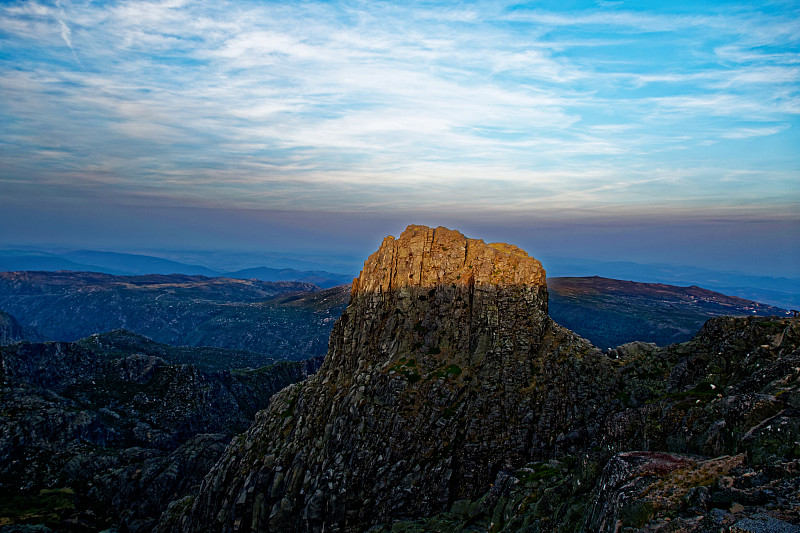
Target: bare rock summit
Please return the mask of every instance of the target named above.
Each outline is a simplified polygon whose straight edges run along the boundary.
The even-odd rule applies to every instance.
[[[354,296],[363,292],[387,292],[405,287],[433,287],[450,284],[454,285],[465,284],[522,285],[545,286],[545,272],[541,263],[516,246],[504,243],[485,244],[483,240],[467,238],[459,232],[442,227],[432,228],[411,224],[396,240],[393,236],[387,236],[378,250],[367,259],[360,275],[353,283],[352,292]]]
[[[539,372],[542,356],[558,344],[561,358],[575,347],[591,352],[589,343],[552,323],[547,316],[547,292],[542,265],[515,245],[487,244],[447,229],[410,226],[396,239],[388,236],[377,251],[368,258],[358,279],[354,281],[351,302],[333,329],[325,362],[317,375],[276,395],[245,436],[231,444],[218,466],[208,475],[196,500],[186,514],[163,523],[161,531],[363,531],[372,524],[415,515],[428,515],[448,509],[456,501],[480,495],[502,470],[522,466],[540,440],[529,427],[539,419],[538,395],[522,394],[531,384],[532,371]],[[569,419],[564,405],[557,405],[540,421],[547,426]]]

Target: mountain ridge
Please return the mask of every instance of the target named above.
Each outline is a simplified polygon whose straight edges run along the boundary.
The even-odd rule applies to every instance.
[[[653,264],[646,264],[627,261],[605,261],[558,257],[546,257],[551,272],[557,272],[557,277],[584,277],[598,275],[602,277],[646,283],[663,283],[681,286],[694,285],[736,296],[769,304],[777,307],[796,308],[800,299],[800,277],[791,277],[784,275],[763,275],[734,271],[723,271],[683,265]]]
[[[184,273],[272,281],[308,281],[324,288],[351,282],[358,271],[353,259],[346,262],[347,270],[331,253],[310,263],[299,257],[284,257],[273,254],[241,253],[158,251],[152,255],[142,252],[111,252],[90,250],[10,249],[6,246],[0,249],[0,271],[68,270],[75,271],[95,271],[120,275]],[[594,275],[643,283],[663,283],[682,286],[696,285],[728,294],[785,308],[797,308],[800,301],[800,278],[779,274],[768,275],[730,270],[716,270],[686,265],[636,263],[629,261],[608,261],[573,257],[545,256],[538,258],[546,264],[552,277],[584,277]],[[92,264],[82,264],[81,259],[98,259]],[[152,264],[165,266],[153,272]],[[220,260],[227,255],[231,256],[229,260]],[[115,257],[117,261],[107,262]]]
[[[550,316],[557,322],[580,334],[599,347],[613,347],[635,340],[654,343],[660,346],[688,341],[709,318],[728,315],[741,316],[792,316],[786,310],[724,294],[695,286],[682,287],[673,285],[632,282],[594,276],[569,278],[560,277],[550,278],[548,282]]]
[[[199,264],[192,264],[155,256],[139,254],[88,250],[78,250],[67,252],[46,252],[26,250],[0,250],[0,271],[12,272],[27,271],[55,271],[92,272],[131,276],[157,274],[168,275],[173,274],[198,275],[239,279],[257,279],[263,281],[294,281],[312,283],[324,289],[352,281],[352,276],[320,270],[299,270],[291,268],[278,268],[262,266],[233,269],[210,268]]]
[[[0,273],[0,308],[12,315],[26,328],[35,329],[39,336],[31,339],[73,341],[93,334],[124,328],[158,341],[174,345],[214,347],[245,350],[264,354],[265,359],[303,359],[324,353],[332,324],[347,297],[346,291],[337,288],[320,290],[314,285],[296,282],[270,282],[182,275],[117,276],[99,273],[43,272]],[[285,301],[289,294],[304,294],[291,302]],[[314,303],[315,299],[327,301],[327,308]],[[310,302],[308,307],[298,305],[300,301]]]

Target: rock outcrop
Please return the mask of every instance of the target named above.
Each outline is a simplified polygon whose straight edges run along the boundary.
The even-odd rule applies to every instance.
[[[398,239],[386,238],[353,285],[350,304],[334,327],[326,360],[317,376],[280,392],[244,437],[230,446],[219,466],[208,476],[191,512],[179,522],[185,531],[318,531],[360,531],[373,524],[396,518],[432,514],[449,508],[455,501],[477,497],[502,471],[519,467],[534,453],[543,454],[557,445],[558,429],[573,419],[572,408],[561,400],[565,397],[534,385],[543,368],[571,357],[583,367],[576,354],[589,354],[581,380],[594,380],[594,364],[608,364],[597,349],[548,320],[545,275],[540,263],[515,246],[473,240],[445,228],[409,227]],[[550,383],[553,388],[570,388],[569,383]],[[537,425],[548,430],[539,434]]]
[[[367,259],[359,276],[352,284],[352,296],[375,292],[388,293],[408,287],[427,288],[470,285],[487,286],[545,286],[545,273],[541,263],[516,246],[503,243],[486,244],[481,240],[467,238],[460,233],[443,227],[433,228],[411,225],[396,239],[392,236],[386,237],[378,250]]]
[[[475,500],[458,502],[447,512],[429,518],[399,521],[375,528],[374,533],[408,533],[420,531],[455,532],[471,526],[477,531],[627,532],[631,531],[711,533],[756,523],[778,524],[788,532],[800,524],[800,408],[800,320],[755,317],[743,318],[724,317],[710,320],[692,341],[660,348],[642,343],[632,343],[605,353],[616,377],[600,387],[612,386],[612,399],[603,411],[585,417],[575,429],[600,436],[593,442],[569,433],[559,437],[565,445],[547,461],[533,461],[512,472]],[[540,384],[577,377],[567,365],[540,375]],[[566,400],[576,411],[587,411],[587,406],[574,396]]]
[[[350,304],[334,327],[326,359],[319,373],[276,394],[246,434],[235,439],[203,482],[199,495],[175,502],[161,519],[160,532],[299,531],[591,531],[655,525],[653,531],[668,531],[673,516],[680,531],[706,531],[707,525],[732,523],[728,515],[713,523],[696,518],[722,506],[733,517],[726,476],[737,490],[763,495],[775,490],[777,506],[765,507],[760,496],[747,500],[747,513],[767,512],[782,520],[797,520],[797,450],[798,332],[797,319],[715,319],[691,342],[662,349],[638,342],[605,352],[548,319],[545,274],[539,263],[514,246],[474,241],[448,229],[411,226],[398,238],[386,238],[353,285]],[[651,484],[691,471],[709,472],[720,493],[700,488],[707,478],[687,474],[694,501],[677,500],[662,508],[646,499]],[[626,482],[644,471],[654,474],[636,484]],[[604,494],[603,478],[618,492]]]

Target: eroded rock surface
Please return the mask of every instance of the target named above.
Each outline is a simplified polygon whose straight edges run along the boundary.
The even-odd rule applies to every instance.
[[[545,273],[541,263],[516,246],[504,243],[487,244],[480,240],[467,238],[459,232],[442,227],[436,228],[411,225],[396,239],[392,236],[386,237],[378,250],[367,259],[360,275],[353,283],[352,294],[379,292],[386,293],[406,287],[430,288],[447,285],[512,285],[545,286]]]
[[[575,417],[561,395],[533,386],[536,375],[560,358],[577,358],[576,352],[591,354],[585,365],[604,364],[599,350],[548,320],[545,274],[540,264],[516,247],[468,239],[454,231],[411,226],[397,239],[387,238],[354,283],[350,304],[335,326],[325,363],[316,377],[281,392],[243,438],[229,448],[220,465],[207,479],[191,513],[180,522],[185,531],[294,530],[359,531],[374,523],[394,518],[431,514],[448,508],[454,501],[478,496],[500,471],[522,465],[533,448],[556,446],[557,431],[539,435],[535,426],[560,427]],[[582,379],[591,381],[596,373],[587,368]],[[538,402],[552,406],[545,417]],[[598,408],[606,398],[594,400]]]
[[[199,495],[175,502],[162,519],[160,531],[340,531],[633,531],[641,526],[652,531],[715,531],[737,519],[764,512],[786,522],[796,520],[798,476],[793,466],[800,453],[797,408],[800,322],[790,319],[717,319],[710,321],[692,342],[663,348],[637,342],[604,352],[548,319],[545,274],[538,263],[514,246],[482,243],[446,229],[411,226],[398,238],[386,238],[354,283],[350,304],[334,327],[326,360],[318,374],[277,394],[247,433],[234,440],[203,482]],[[731,487],[753,495],[734,507]],[[771,508],[762,498],[767,490],[777,495]],[[708,478],[716,489],[701,489]],[[681,481],[681,491],[669,491]]]

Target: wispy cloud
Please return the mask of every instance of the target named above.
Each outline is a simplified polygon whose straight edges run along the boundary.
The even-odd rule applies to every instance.
[[[0,187],[22,177],[53,192],[103,189],[110,195],[163,196],[204,205],[359,208],[386,206],[452,210],[547,209],[554,213],[600,205],[632,210],[658,205],[748,203],[763,210],[763,198],[780,197],[786,180],[728,191],[721,176],[734,170],[758,171],[760,144],[743,151],[741,144],[775,136],[783,148],[798,139],[800,56],[798,11],[778,13],[752,5],[722,13],[701,4],[690,12],[635,11],[613,1],[597,9],[566,12],[525,9],[494,2],[473,5],[312,2],[220,3],[169,1],[86,3],[59,1],[53,5],[31,2],[0,5],[3,56],[0,60],[0,118],[4,125],[0,140]],[[780,148],[781,172],[790,176],[800,168],[798,152]],[[796,203],[796,188],[786,194]]]
[[[721,136],[727,139],[745,139],[755,137],[774,135],[786,130],[789,126],[785,124],[771,127],[745,128],[740,128],[735,130],[723,132]]]

